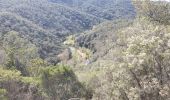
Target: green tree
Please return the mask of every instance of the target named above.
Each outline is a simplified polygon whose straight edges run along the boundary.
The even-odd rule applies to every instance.
[[[170,83],[170,77],[169,79],[170,71],[170,62],[169,64],[170,56],[170,36],[168,27],[170,27],[163,24],[157,24],[145,17],[142,17],[135,19],[134,24],[124,29],[121,29],[118,34],[122,37],[117,40],[117,44],[114,49],[115,50],[120,54],[115,57],[114,64],[113,66],[109,67],[103,77],[99,77],[100,81],[99,82],[100,84],[95,91],[94,98],[94,100],[98,99],[99,100],[104,100],[102,99],[109,100],[113,99],[118,100],[168,100],[169,97],[170,99]]]
[[[3,100],[8,100],[7,96],[5,95],[7,95],[7,91],[4,89],[0,89],[0,99]]]
[[[145,16],[149,18],[153,21],[154,21],[165,24],[166,25],[170,25],[170,6],[169,2],[157,1],[157,2],[150,0],[133,0],[133,2],[136,8],[137,12],[139,16]]]
[[[30,61],[30,65],[31,66],[27,67],[28,72],[29,70],[29,75],[32,77],[40,77],[42,73],[44,68],[47,66],[47,62],[40,58],[36,58],[31,60]]]
[[[47,93],[51,98],[51,100],[64,100],[72,98],[90,98],[91,95],[85,95],[87,94],[87,90],[85,88],[77,79],[74,73],[69,67],[63,66],[55,66],[53,67],[49,67],[45,68],[45,69],[42,75],[42,84],[45,89]]]
[[[23,75],[27,75],[29,73],[26,71],[26,67],[30,65],[30,60],[33,59],[37,58],[38,56],[38,51],[35,45],[32,44],[25,39],[20,37],[18,33],[13,31],[6,33],[1,38],[1,40],[2,46],[5,50],[7,54],[8,58],[6,64],[7,67],[10,68],[17,68],[15,69],[20,70]]]

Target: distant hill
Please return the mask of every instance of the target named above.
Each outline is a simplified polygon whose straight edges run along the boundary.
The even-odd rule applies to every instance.
[[[63,4],[61,5],[66,5],[74,9],[76,9],[82,12],[84,12],[94,16],[109,20],[120,18],[129,18],[134,17],[135,14],[134,9],[131,3],[131,0],[106,0],[108,1],[104,0],[48,0],[55,3]]]
[[[117,31],[118,30],[128,26],[128,25],[132,23],[132,20],[119,20],[115,21],[108,21],[100,24],[96,26],[91,30],[87,31],[80,35],[76,37],[76,44],[81,47],[84,47],[89,49],[94,53],[93,56],[97,56],[97,58],[100,58],[100,56],[107,54],[107,50],[108,51],[114,47],[115,43],[115,42],[117,39],[116,33]]]
[[[128,0],[106,0],[108,1],[102,0],[85,0],[87,1],[81,0],[11,0],[0,0],[0,8],[1,6],[0,13],[0,33],[6,33],[10,31],[16,31],[18,32],[20,36],[28,40],[32,43],[36,45],[39,49],[40,56],[44,59],[49,58],[56,58],[56,55],[60,53],[65,47],[63,43],[67,36],[80,33],[90,29],[92,29],[93,26],[97,25],[102,22],[109,20],[121,18],[133,18],[134,16],[134,11],[130,1]]]

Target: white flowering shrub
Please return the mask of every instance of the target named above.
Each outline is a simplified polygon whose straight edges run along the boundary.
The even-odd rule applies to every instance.
[[[146,17],[142,17],[135,20],[133,25],[119,31],[119,39],[117,40],[117,44],[118,44],[114,49],[118,52],[122,52],[119,56],[115,56],[120,59],[115,61],[114,60],[114,65],[108,69],[108,70],[103,78],[100,77],[101,81],[100,80],[100,85],[96,90],[94,96],[94,100],[150,100],[168,100],[170,97],[170,62],[170,34],[167,26],[162,25],[151,22]]]
[[[170,34],[166,32],[166,30],[161,27],[157,26],[153,26],[156,28],[151,31],[146,30],[142,30],[144,34],[140,34],[134,35],[128,39],[127,49],[125,53],[125,61],[127,64],[128,69],[129,67],[129,71],[133,79],[134,85],[130,88],[129,95],[127,96],[133,100],[156,100],[156,99],[160,100],[170,98],[170,89],[168,86],[170,85],[170,81],[169,77],[170,73],[170,66],[169,62],[170,58],[170,45],[169,47]]]

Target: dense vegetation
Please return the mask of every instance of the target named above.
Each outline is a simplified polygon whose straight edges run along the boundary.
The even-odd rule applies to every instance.
[[[169,37],[170,27],[168,22],[170,21],[169,14],[170,8],[170,4],[167,2],[152,2],[147,0],[145,1],[133,1],[138,11],[138,15],[135,20],[131,21],[125,21],[125,20],[109,22],[104,23],[95,27],[90,31],[88,31],[77,38],[75,48],[77,48],[77,45],[92,50],[93,54],[88,60],[91,60],[83,66],[79,63],[75,66],[81,66],[81,70],[77,71],[77,75],[81,81],[85,81],[89,86],[89,87],[93,87],[94,92],[93,97],[94,100],[131,100],[168,100],[170,97],[170,91],[169,84],[170,80],[169,77],[170,73],[169,62]],[[114,29],[118,24],[118,28]]]
[[[49,1],[62,4],[65,5],[66,5],[74,9],[78,9],[79,11],[87,13],[96,17],[105,19],[110,20],[114,19],[129,18],[134,17],[134,7],[133,7],[131,2],[129,1],[131,0],[106,0],[108,1],[102,0],[49,0]]]
[[[118,16],[116,17],[108,18],[111,19],[117,19],[121,16],[123,16],[126,18],[130,18],[134,16],[133,6],[132,6],[128,0],[126,4],[129,9],[125,9],[122,8],[124,3],[120,3],[112,2],[110,1],[106,2],[105,9],[109,3],[114,4],[119,6],[115,8],[108,6],[109,10],[103,11],[99,10],[104,8],[101,7],[95,8],[95,13],[97,14],[90,14],[94,11],[92,10],[86,11],[80,10],[78,10],[82,8],[76,8],[58,2],[56,3],[51,2],[47,0],[1,0],[0,3],[1,8],[0,11],[0,24],[1,22],[0,28],[0,32],[2,33],[6,33],[10,31],[14,31],[18,32],[20,37],[24,38],[31,42],[33,44],[37,46],[38,50],[39,53],[42,59],[45,59],[50,62],[54,62],[54,59],[56,64],[58,61],[56,56],[60,53],[65,49],[65,45],[64,47],[63,42],[65,40],[67,36],[74,34],[79,33],[92,28],[93,26],[98,24],[108,19],[103,17],[101,16],[107,16],[109,15],[104,13],[110,13],[109,11],[113,11],[112,17],[113,16]],[[78,5],[81,7],[87,7],[84,5]],[[63,3],[67,3],[69,1],[64,1],[62,0]],[[91,3],[88,3],[87,6],[90,6]],[[120,9],[123,9],[123,11],[120,11]],[[128,16],[124,16],[125,15],[129,15]]]
[[[138,15],[134,19],[134,9],[129,0],[108,0],[107,2],[104,0],[25,0],[1,0],[0,3],[1,8],[0,17],[0,100],[67,100],[71,99],[82,100],[169,100],[170,96],[170,41],[170,2],[158,1],[158,2],[146,0],[139,1],[133,0],[133,4]]]
[[[55,65],[59,62],[63,62],[64,59],[71,59],[70,50],[65,50],[64,55],[57,55],[67,47],[63,43],[68,36],[79,33],[92,28],[95,25],[107,20],[116,19],[121,16],[123,17],[130,18],[134,16],[134,12],[130,3],[131,2],[127,2],[127,6],[131,9],[122,12],[112,7],[108,6],[109,10],[107,11],[101,11],[103,8],[98,5],[94,6],[89,6],[93,3],[89,3],[86,5],[75,8],[70,5],[66,5],[61,3],[44,0],[1,0],[0,3],[1,8],[0,11],[0,23],[1,21],[0,30],[0,69],[1,73],[0,90],[0,99],[5,100],[54,100],[58,99],[65,100],[72,98],[81,98],[88,99],[92,98],[92,91],[87,85],[80,82],[77,78],[74,72],[70,68],[63,65]],[[86,52],[86,56],[90,58],[90,50],[85,49],[81,49]],[[110,3],[118,4],[119,3],[108,1],[105,7]],[[121,14],[125,14],[126,12],[130,12],[128,16],[122,16]],[[115,11],[114,15],[109,13],[112,11]],[[82,50],[75,50],[75,53]],[[77,55],[73,58],[77,59]],[[84,7],[86,8],[79,8]]]

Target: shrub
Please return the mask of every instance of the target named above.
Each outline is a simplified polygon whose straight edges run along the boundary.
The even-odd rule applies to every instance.
[[[44,69],[42,77],[42,84],[45,89],[45,90],[49,96],[50,96],[52,100],[64,100],[72,98],[82,98],[89,97],[85,94],[87,94],[87,91],[83,85],[83,84],[80,83],[77,79],[77,78],[74,73],[69,67],[63,66],[55,66],[53,67],[49,67]]]
[[[170,25],[170,4],[169,2],[161,1],[156,2],[149,0],[133,0],[138,13],[140,15],[149,17],[152,21],[154,21],[167,25],[167,24]]]

